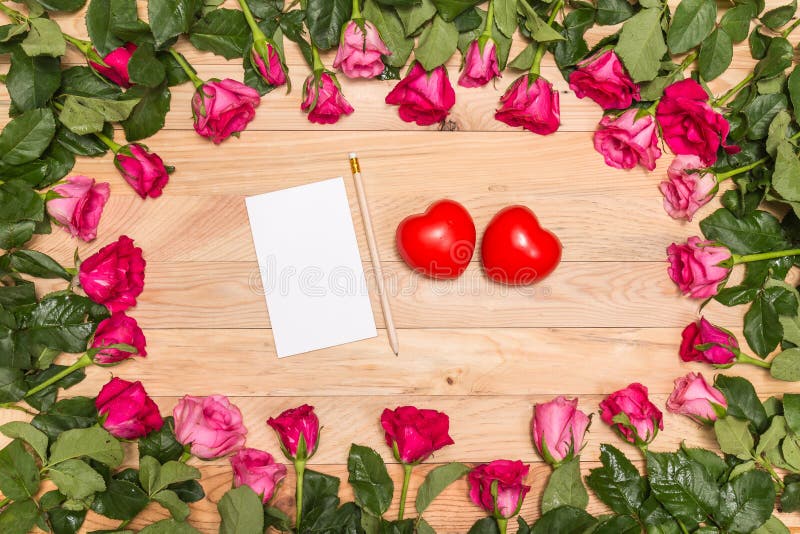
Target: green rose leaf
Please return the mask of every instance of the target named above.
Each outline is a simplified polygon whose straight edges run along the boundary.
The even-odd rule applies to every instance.
[[[50,477],[62,494],[71,499],[81,500],[91,496],[96,492],[101,492],[106,490],[106,485],[103,477],[86,463],[80,460],[72,459],[60,463],[48,469],[48,473]]]
[[[562,506],[571,506],[576,508],[585,509],[589,501],[589,496],[582,482],[579,457],[575,457],[571,460],[558,466],[551,474],[542,497],[542,512],[544,513]]]
[[[149,497],[137,484],[124,480],[119,480],[112,478],[108,483],[105,491],[96,495],[92,505],[92,510],[99,514],[112,519],[123,520],[127,520],[131,519],[140,513],[147,505],[149,501]]]
[[[748,460],[752,458],[754,445],[754,441],[747,422],[729,415],[729,416],[717,420],[714,425],[715,433],[722,452],[733,455],[743,460]]]
[[[139,478],[145,491],[152,495],[172,484],[201,478],[200,471],[179,461],[171,460],[162,465],[153,457],[145,456],[140,458],[140,469]]]
[[[127,140],[132,142],[147,138],[153,135],[164,127],[166,115],[170,109],[171,101],[171,94],[166,82],[156,87],[149,87],[137,86],[128,90],[128,95],[139,99],[138,103],[132,110],[127,119],[121,122]]]
[[[86,397],[74,397],[61,400],[48,409],[45,413],[41,413],[35,416],[31,422],[33,426],[47,435],[49,440],[53,441],[66,430],[78,428],[87,428],[97,423],[97,412],[93,399]]]
[[[45,434],[34,427],[29,423],[18,421],[11,421],[0,426],[0,433],[12,439],[19,439],[25,442],[32,447],[42,461],[47,461],[47,455],[48,439]]]
[[[210,12],[192,26],[189,36],[190,40],[195,47],[201,50],[210,51],[227,59],[241,57],[247,52],[246,48],[251,38],[251,34],[241,10],[237,9],[217,9]]]
[[[563,506],[552,510],[542,515],[532,526],[530,530],[530,534],[565,534],[581,532],[592,532],[593,527],[597,524],[597,520],[582,509],[568,506]],[[494,518],[487,518],[493,521],[494,523]]]
[[[648,8],[641,11],[625,22],[621,31],[619,41],[615,49],[634,81],[639,82],[653,80],[658,74],[662,57],[667,51],[661,25],[661,8]]]
[[[467,533],[468,534],[500,534],[500,531],[498,527],[495,519],[491,517],[486,517],[475,522]]]
[[[0,134],[0,160],[9,165],[20,165],[34,160],[40,157],[48,147],[55,133],[55,121],[52,112],[48,109],[34,109],[25,112],[9,122]]]
[[[483,0],[432,0],[442,18],[447,21],[452,21],[463,12],[480,3]],[[526,0],[522,0],[523,4]]]
[[[69,95],[65,98],[63,110],[60,112],[59,119],[61,123],[73,132],[80,135],[101,132],[105,122],[116,122],[123,121],[129,117],[133,109],[139,102],[139,98],[127,98],[119,100],[110,100],[102,98],[86,97],[73,95]]]
[[[30,30],[25,38],[20,45],[28,56],[47,56],[56,57],[63,56],[66,51],[66,42],[57,23],[45,18],[35,18],[30,21]]]
[[[502,34],[509,38],[513,37],[514,33],[517,28],[517,0],[494,0],[494,11],[495,23]]]
[[[119,47],[124,45],[125,41],[116,35],[114,31],[115,3],[113,0],[90,0],[85,19],[87,31],[93,45],[100,55],[104,56]],[[115,13],[119,13],[118,7]]]
[[[421,516],[433,500],[447,487],[457,480],[466,475],[469,471],[469,467],[460,463],[451,463],[439,466],[429,472],[426,477],[424,482],[419,487],[416,498],[416,510]]]
[[[312,41],[320,50],[327,50],[338,45],[339,43],[341,29],[351,16],[352,4],[351,0],[308,0],[306,8],[306,20]]]
[[[264,531],[264,516],[261,500],[255,492],[247,486],[241,486],[228,491],[217,504],[221,517],[220,534],[251,534]]]
[[[743,3],[730,8],[725,12],[720,21],[720,27],[729,35],[733,42],[738,43],[747,38],[751,20],[753,18],[755,9],[752,4]]]
[[[756,455],[761,455],[778,448],[782,439],[787,436],[787,429],[784,417],[777,415],[773,417],[773,418],[769,427],[759,438],[756,450]]]
[[[10,180],[0,185],[0,220],[8,222],[13,222],[23,220],[38,221],[42,221],[44,217],[44,202],[30,184],[17,180]],[[2,145],[4,137],[0,133],[0,145]]]
[[[4,221],[0,223],[0,249],[8,250],[14,248],[21,247],[31,239],[34,233],[37,224],[31,220],[21,220],[23,221],[11,222]],[[0,306],[6,306],[7,303],[3,302],[3,297],[0,297]],[[0,218],[4,218],[2,214],[3,209],[0,209]]]
[[[4,509],[0,514],[0,531],[4,534],[27,534],[33,527],[39,516],[39,510],[35,502],[31,499],[26,499],[13,502]]]
[[[614,25],[625,21],[631,17],[634,13],[633,6],[626,0],[598,0],[597,5],[596,20],[599,25]]]
[[[175,492],[166,489],[158,492],[152,495],[152,499],[169,511],[173,518],[179,521],[184,521],[189,516],[190,512],[188,505],[181,500]],[[255,529],[251,532],[257,532]]]
[[[800,394],[795,394],[787,393],[783,395],[783,411],[785,420],[789,429],[796,434],[800,434]]]
[[[776,498],[775,491],[771,478],[766,472],[758,470],[751,470],[737,477],[731,482],[726,483],[721,489],[719,514],[716,516],[724,530],[733,534],[745,534],[750,533],[765,523],[771,516]]]
[[[699,71],[704,80],[713,80],[725,72],[730,65],[733,57],[733,43],[731,38],[723,28],[716,28],[702,43],[698,59],[698,65]]]
[[[788,528],[777,518],[774,516],[772,516],[760,527],[754,530],[752,534],[789,534],[790,532]]]
[[[749,254],[782,249],[788,245],[779,222],[776,218],[767,212],[758,210],[750,213],[740,218],[725,208],[721,208],[700,222],[701,230],[707,239],[720,242],[738,254]]]
[[[73,12],[78,10],[84,6],[86,0],[37,0],[38,4],[50,11],[54,11]]]
[[[11,66],[5,81],[15,111],[23,112],[47,106],[52,96],[59,87],[61,77],[60,62],[59,58],[44,56],[29,57],[21,48],[16,47],[12,50],[11,59]]]
[[[424,30],[421,35],[419,40],[419,44],[415,51],[415,57],[422,65],[426,70],[430,71],[443,64],[450,58],[457,48],[458,40],[458,32],[454,24],[446,21],[438,15],[433,19],[433,23]]]
[[[431,0],[422,0],[421,4],[407,7],[397,7],[396,10],[405,30],[405,36],[413,36],[422,26],[433,18],[437,11],[435,6]]]
[[[56,400],[58,389],[67,389],[80,382],[85,378],[85,370],[81,369],[73,372],[51,384],[35,394],[26,397],[26,402],[33,407],[41,411],[45,411],[51,408]],[[37,367],[46,367],[44,370],[35,374],[30,374],[26,376],[26,382],[28,389],[35,387],[65,370],[66,366],[54,364],[50,361],[61,351],[55,350],[50,350],[50,358],[45,358],[44,364],[39,361],[35,362]]]
[[[800,110],[800,65],[794,68],[788,78],[787,85],[792,107],[795,110]]]
[[[195,0],[149,0],[148,5],[148,17],[155,42],[156,48],[161,49],[173,38],[189,31],[194,18],[194,12],[196,5]]]
[[[613,516],[603,520],[598,524],[596,528],[592,530],[592,534],[637,534],[641,533],[641,527],[634,518],[627,516]]]
[[[719,505],[720,498],[716,484],[704,466],[690,460],[683,453],[661,453],[647,452],[647,470],[652,493],[676,519],[688,525],[694,525],[713,515]]]
[[[148,87],[156,87],[162,84],[166,76],[165,68],[162,62],[158,60],[154,53],[152,46],[148,43],[141,43],[133,53],[128,64],[128,70],[131,83],[141,85]]]
[[[200,534],[197,530],[187,523],[177,521],[173,519],[165,519],[151,524],[139,531],[139,534]]]
[[[406,62],[414,46],[414,40],[406,36],[404,28],[400,19],[394,10],[379,7],[375,0],[366,0],[362,11],[365,18],[375,24],[381,36],[388,48],[392,51],[391,55],[384,58],[384,60],[389,66],[398,67],[402,67]]]
[[[776,379],[788,381],[800,381],[800,348],[790,348],[781,352],[772,360],[772,364],[770,370],[770,374]]]
[[[353,444],[349,452],[348,461],[349,482],[353,488],[356,502],[361,508],[375,516],[381,516],[388,509],[391,504],[394,487],[393,482],[387,471],[384,461],[376,451],[368,447]]]
[[[800,160],[795,153],[792,145],[788,142],[781,142],[777,145],[775,166],[772,179],[772,188],[784,199],[790,201],[800,201]]]
[[[714,386],[721,391],[725,397],[728,404],[727,413],[732,416],[750,421],[758,433],[765,431],[768,425],[767,415],[764,407],[758,397],[752,384],[744,378],[721,375],[716,375]]]
[[[728,466],[722,458],[712,451],[704,449],[688,447],[682,444],[681,451],[691,460],[704,466],[715,480],[721,479],[728,469]]]
[[[303,521],[301,527],[306,528],[313,524],[317,519],[322,518],[334,513],[339,504],[339,499],[338,494],[340,482],[338,478],[311,470],[306,470],[303,479]]]
[[[770,29],[776,30],[785,24],[789,22],[796,13],[797,9],[797,0],[793,0],[789,4],[775,8],[763,14],[761,18],[761,22]]]
[[[770,78],[782,73],[792,65],[793,48],[787,39],[780,37],[776,37],[771,40],[767,49],[764,57],[759,61],[754,69],[754,75],[755,79],[759,79]]]
[[[104,429],[97,427],[68,430],[60,435],[51,448],[50,465],[54,465],[66,460],[85,456],[111,467],[117,467],[123,460],[123,451],[120,443]]]
[[[160,463],[166,463],[172,460],[178,460],[181,456],[183,452],[183,445],[176,440],[173,428],[174,424],[173,419],[170,415],[169,417],[164,418],[164,424],[160,430],[150,432],[145,436],[139,439],[138,447],[140,458],[148,456],[155,458]]]
[[[546,42],[559,41],[565,39],[562,35],[543,20],[533,8],[528,4],[526,0],[519,0],[518,9],[524,17],[525,21],[524,23],[525,27],[530,33],[532,39],[537,42]]]
[[[592,469],[586,479],[587,484],[596,494],[599,499],[615,512],[619,514],[636,515],[644,502],[647,492],[647,481],[640,474],[636,468],[625,456],[621,451],[608,444],[600,444],[600,457],[603,467]]]
[[[5,497],[17,501],[28,499],[38,493],[40,481],[39,470],[34,458],[27,452],[21,440],[15,439],[0,451],[0,491]]]
[[[781,93],[773,93],[767,94],[759,95],[743,108],[742,112],[747,121],[748,128],[747,133],[747,138],[751,140],[758,140],[767,137],[770,125],[778,113],[783,110],[787,109],[788,104],[786,96]]]
[[[671,52],[675,54],[680,54],[688,51],[705,40],[714,28],[716,20],[716,3],[712,0],[682,0],[675,11],[667,35],[667,43]]]
[[[61,278],[68,281],[72,280],[72,275],[65,270],[60,264],[47,255],[38,251],[25,249],[15,251],[9,255],[9,265],[14,271],[27,274],[39,278],[51,279],[54,278]]]

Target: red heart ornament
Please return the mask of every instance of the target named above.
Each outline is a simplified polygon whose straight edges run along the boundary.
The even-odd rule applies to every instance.
[[[396,237],[397,249],[405,262],[414,270],[435,279],[453,279],[461,275],[467,267],[473,255],[476,239],[476,232],[474,222],[465,208],[457,202],[445,199],[432,203],[423,214],[415,214],[407,217],[397,226]]]
[[[541,227],[533,211],[524,206],[517,205],[504,208],[493,217],[485,231],[481,247],[482,263],[487,276],[494,281],[511,285],[527,285],[540,281],[552,272],[560,262],[562,249],[559,239],[551,232]]]

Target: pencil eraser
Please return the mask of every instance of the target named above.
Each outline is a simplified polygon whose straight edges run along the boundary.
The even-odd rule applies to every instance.
[[[348,157],[350,158],[348,159],[353,159],[357,158],[357,154],[355,152],[351,152]]]

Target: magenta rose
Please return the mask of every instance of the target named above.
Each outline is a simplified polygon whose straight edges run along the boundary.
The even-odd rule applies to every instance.
[[[657,160],[661,155],[661,151],[658,147],[658,139],[655,121],[651,115],[645,115],[636,119],[638,110],[631,108],[616,118],[608,115],[604,116],[599,124],[599,128],[594,134],[594,146],[596,151],[603,155],[607,165],[621,169],[630,169],[640,164],[649,170],[654,170]]]
[[[421,409],[411,406],[402,406],[393,410],[385,409],[381,416],[381,425],[385,432],[386,443],[393,449],[396,459],[400,462],[406,464],[414,464],[424,461],[434,452],[454,442],[449,435],[449,417],[444,413],[428,409]]]
[[[669,276],[676,284],[683,294],[700,299],[711,297],[715,295],[721,282],[727,278],[730,272],[730,267],[718,265],[732,257],[729,249],[723,246],[717,246],[711,241],[705,241],[695,236],[688,238],[687,243],[681,245],[674,243],[667,248],[669,266],[668,271]]]
[[[280,55],[271,42],[264,42],[259,45],[257,44],[252,47],[250,56],[253,66],[266,83],[274,87],[284,85],[287,81],[285,68],[282,59]]]
[[[192,99],[192,106],[195,130],[202,136],[210,139],[217,145],[232,135],[236,135],[245,129],[255,116],[255,109],[260,103],[260,97],[258,91],[246,85],[231,79],[215,80],[206,82],[197,89]]]
[[[533,411],[532,434],[535,447],[542,458],[549,463],[554,465],[566,460],[572,459],[574,455],[579,454],[583,444],[584,437],[590,423],[590,418],[583,412],[577,409],[578,398],[569,400],[562,396],[560,396],[548,402],[534,405]]]
[[[142,198],[150,197],[155,198],[161,195],[164,187],[168,183],[170,170],[165,166],[162,160],[157,154],[148,152],[147,146],[137,143],[132,143],[121,148],[116,154],[114,160],[115,165],[125,180],[136,192]]]
[[[736,352],[739,347],[736,337],[730,332],[720,327],[714,325],[703,317],[698,320],[686,326],[682,333],[682,339],[679,354],[682,360],[686,362],[694,361],[708,363],[721,366],[732,364],[736,359]]]
[[[313,72],[305,81],[303,90],[306,96],[300,108],[308,113],[308,120],[313,123],[322,124],[332,124],[337,123],[341,116],[350,114],[355,110],[344,97],[337,82],[333,76],[325,71],[316,76]]]
[[[107,245],[81,262],[78,275],[80,284],[87,296],[95,302],[104,305],[113,313],[126,310],[131,307],[136,305],[136,299],[142,292],[144,285],[144,271],[146,263],[143,258],[141,248],[135,247],[133,240],[123,235],[115,242]]]
[[[560,117],[559,96],[550,83],[542,77],[530,74],[519,77],[507,90],[500,100],[501,108],[495,112],[495,119],[514,127],[521,127],[535,133],[543,135],[551,134],[557,130],[560,124]]]
[[[99,364],[113,364],[134,356],[145,357],[147,353],[145,349],[146,343],[145,337],[136,320],[120,311],[113,314],[99,323],[90,348],[108,347],[103,349],[94,356],[93,361]],[[135,347],[136,352],[132,353],[121,349],[109,347],[116,344],[123,344]]]
[[[95,405],[99,414],[102,418],[102,426],[113,435],[122,439],[137,439],[146,435],[151,431],[160,430],[163,424],[163,420],[155,403],[147,394],[141,382],[129,382],[114,376],[101,390],[95,400]]]
[[[131,86],[128,69],[129,62],[137,47],[134,43],[126,43],[124,46],[116,48],[102,58],[105,66],[95,62],[89,61],[90,66],[96,71],[109,80],[123,88],[127,88]]]
[[[52,191],[58,194],[59,198],[53,198],[47,202],[47,210],[50,216],[63,227],[73,236],[88,242],[96,238],[97,230],[104,207],[110,195],[110,188],[108,183],[96,183],[94,179],[84,176],[72,176],[66,179],[66,183],[53,187]]]
[[[481,39],[477,39],[471,42],[465,56],[463,69],[458,82],[459,85],[467,88],[480,87],[485,85],[490,81],[501,76],[497,56],[497,51],[495,43],[492,39],[488,39],[482,44]]]
[[[722,393],[717,389],[709,385],[700,373],[690,373],[685,376],[677,378],[674,382],[675,387],[668,399],[666,405],[668,410],[673,413],[685,415],[702,424],[711,423],[717,419],[717,414],[715,410],[715,405],[719,408],[727,408],[727,402]]]
[[[607,50],[581,61],[569,77],[569,85],[578,98],[588,97],[601,106],[604,110],[629,108],[633,101],[640,101],[639,86],[635,84],[626,71],[619,58],[613,50]]]
[[[696,155],[678,155],[670,165],[667,172],[668,180],[661,182],[659,188],[664,196],[663,206],[666,212],[674,219],[685,219],[690,222],[696,211],[710,201],[717,186],[717,181],[714,175],[703,170],[703,161]]]
[[[717,159],[717,151],[721,145],[729,154],[739,152],[739,147],[726,145],[726,140],[731,126],[722,115],[714,111],[708,102],[708,96],[702,86],[693,79],[688,78],[672,84],[665,89],[664,94],[656,109],[656,116],[662,131],[662,135],[669,148],[677,155],[697,155],[705,166],[711,166]]]
[[[279,484],[286,477],[287,469],[283,464],[276,463],[270,453],[250,448],[243,448],[229,458],[233,473],[233,487],[247,486],[260,496],[264,504],[268,503],[274,495]]]
[[[345,75],[351,78],[373,78],[381,74],[385,67],[381,57],[391,55],[391,51],[387,48],[374,24],[361,18],[361,24],[354,20],[350,20],[344,29],[339,47],[333,64],[334,68],[340,68]]]
[[[648,444],[656,437],[658,430],[663,430],[662,412],[648,399],[648,389],[640,383],[634,383],[621,390],[614,392],[600,403],[600,412],[602,420],[620,433],[624,439],[633,444]]]
[[[242,415],[238,407],[230,403],[229,399],[222,395],[213,395],[206,397],[197,397],[186,395],[178,402],[173,411],[176,439],[181,443],[189,446],[192,454],[202,459],[212,459],[221,457],[241,449],[245,442],[247,430],[243,424]]]
[[[275,430],[279,437],[284,454],[290,459],[304,461],[314,455],[318,444],[319,430],[319,421],[312,406],[305,404],[299,407],[282,412],[277,418],[269,418],[266,423]]]
[[[441,66],[437,67],[430,72],[426,72],[419,62],[415,62],[408,73],[392,90],[384,99],[387,104],[399,106],[399,117],[406,122],[413,122],[421,126],[431,125],[443,121],[455,103],[455,93],[450,83],[445,67]]]
[[[497,518],[509,518],[518,514],[526,495],[531,487],[524,484],[530,468],[520,461],[496,460],[486,464],[482,464],[475,467],[468,473],[469,495],[472,502]],[[496,484],[496,499],[493,495],[492,488]]]

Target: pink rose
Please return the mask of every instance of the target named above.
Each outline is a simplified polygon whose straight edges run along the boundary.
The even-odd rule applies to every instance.
[[[725,143],[730,127],[728,122],[721,114],[714,111],[708,102],[708,96],[700,84],[692,79],[688,78],[672,84],[666,88],[656,110],[656,116],[666,143],[675,154],[699,156],[705,166],[711,166],[717,159],[717,151],[721,145],[728,153],[737,153],[740,148]]]
[[[670,412],[687,416],[702,424],[706,424],[717,420],[717,414],[714,405],[726,408],[727,404],[725,397],[719,390],[709,385],[700,373],[690,373],[685,376],[677,378],[674,382],[675,386],[666,403],[667,408]]]
[[[90,66],[96,71],[112,82],[126,89],[131,86],[128,69],[128,65],[132,55],[136,51],[137,47],[134,43],[127,43],[123,46],[115,49],[103,57],[104,66],[92,61],[89,61]]]
[[[146,435],[151,431],[160,430],[163,424],[163,420],[155,403],[147,394],[141,382],[129,382],[114,376],[101,390],[95,400],[95,404],[99,415],[103,417],[101,425],[113,435],[122,439],[137,439]]]
[[[332,124],[337,123],[341,116],[351,114],[354,110],[344,97],[334,77],[323,71],[319,76],[309,75],[304,84],[305,99],[300,108],[308,113],[308,120],[313,123],[324,124]]]
[[[443,121],[455,103],[455,93],[451,85],[444,66],[437,67],[428,73],[419,62],[415,62],[408,73],[392,90],[384,99],[387,104],[399,106],[399,117],[406,122],[414,122],[422,127]]]
[[[254,67],[267,84],[276,87],[286,84],[286,72],[281,58],[275,47],[270,42],[264,42],[262,46],[254,45],[251,51],[251,61]],[[261,53],[257,48],[262,48]]]
[[[738,349],[739,345],[735,336],[728,331],[709,322],[702,316],[699,321],[691,323],[685,327],[682,333],[682,339],[679,353],[682,360],[686,362],[692,361],[709,363],[715,365],[727,365],[733,363],[736,359],[736,354],[733,349]],[[698,346],[703,347],[701,351]]]
[[[276,463],[270,453],[250,448],[243,448],[229,458],[233,471],[233,484],[235,488],[245,485],[251,488],[256,494],[260,495],[264,504],[268,503],[274,495],[278,485],[286,477],[287,469],[283,464]]]
[[[600,409],[601,419],[614,428],[629,442],[634,444],[649,443],[655,438],[659,429],[663,430],[662,412],[648,399],[648,391],[646,387],[638,383],[634,383],[621,390],[614,392],[600,403]],[[615,418],[621,415],[627,418],[627,422],[616,422]]]
[[[157,154],[148,152],[146,147],[138,143],[133,143],[121,148],[115,156],[114,163],[127,183],[143,198],[149,197],[154,198],[160,196],[169,179],[169,172],[162,160]]]
[[[104,207],[110,195],[110,188],[108,183],[96,183],[94,179],[84,176],[73,176],[66,179],[66,183],[53,187],[52,191],[56,193],[61,197],[52,199],[47,202],[47,210],[50,216],[67,230],[73,236],[88,242],[96,238],[97,230]]]
[[[197,133],[212,140],[215,144],[219,144],[232,135],[236,135],[245,129],[248,124],[255,116],[255,109],[260,103],[260,96],[256,90],[231,78],[218,81],[208,81],[197,89],[192,99],[192,107],[194,119],[194,127]]]
[[[630,169],[640,164],[649,170],[654,170],[656,160],[661,156],[656,129],[656,123],[651,114],[636,118],[638,110],[630,109],[617,118],[607,115],[603,117],[594,136],[594,146],[596,151],[603,155],[607,165],[621,169]]]
[[[579,454],[583,444],[584,437],[590,423],[590,418],[583,412],[577,409],[578,398],[569,400],[562,396],[560,396],[548,402],[534,405],[533,411],[532,432],[535,447],[542,458],[550,464],[557,464],[565,460],[571,459],[575,454]]]
[[[555,91],[550,83],[542,77],[528,74],[517,78],[507,90],[500,100],[501,108],[495,112],[495,119],[514,127],[520,126],[532,132],[543,135],[551,134],[557,130],[560,124],[559,93]]]
[[[496,460],[486,464],[482,464],[473,468],[468,474],[469,495],[472,502],[498,518],[509,518],[518,514],[530,486],[524,484],[529,471],[529,466],[524,464],[520,461]],[[492,486],[496,484],[496,499],[493,494]]]
[[[275,430],[281,442],[281,446],[284,453],[289,459],[303,461],[313,456],[318,445],[319,427],[319,421],[312,406],[305,404],[299,407],[282,412],[277,418],[269,418],[266,423]]]
[[[480,39],[476,39],[470,44],[465,57],[464,66],[458,82],[460,86],[470,88],[483,86],[493,79],[501,76],[497,56],[497,52],[495,43],[492,39],[488,39],[481,47]]]
[[[696,298],[707,298],[716,295],[719,284],[729,276],[730,268],[718,264],[731,258],[731,252],[727,247],[717,246],[711,241],[705,241],[698,237],[689,237],[686,244],[679,245],[674,243],[667,248],[669,266],[668,271],[669,276],[678,286],[683,294]]]
[[[578,98],[588,97],[593,100],[605,110],[629,108],[634,100],[640,101],[639,87],[630,77],[616,54],[612,49],[588,58],[578,63],[576,70],[572,72],[569,78],[569,85]]]
[[[690,222],[698,209],[708,203],[713,197],[713,192],[717,186],[717,181],[714,175],[702,170],[704,166],[702,160],[696,155],[680,155],[675,158],[668,168],[668,180],[661,182],[659,188],[664,196],[663,206],[665,210],[672,218],[677,219],[683,218]]]
[[[379,32],[373,23],[362,19],[363,28],[354,20],[350,20],[345,27],[339,47],[333,64],[334,68],[340,68],[349,78],[373,78],[381,74],[385,67],[381,57],[391,55],[390,51],[382,40]]]
[[[118,241],[107,245],[94,254],[81,262],[78,273],[80,285],[84,291],[94,302],[105,305],[113,313],[126,310],[131,307],[136,305],[136,299],[142,292],[144,285],[144,270],[146,263],[143,258],[141,248],[135,247],[132,240],[126,236],[120,236]]]
[[[104,348],[94,356],[94,361],[99,364],[113,364],[134,356],[145,357],[147,353],[145,349],[146,341],[143,333],[136,320],[121,311],[113,314],[99,323],[95,332],[91,348],[107,347],[117,344],[125,344],[135,347],[135,353],[115,348]]]
[[[403,406],[393,410],[385,409],[381,416],[381,425],[385,431],[385,441],[393,450],[397,460],[405,464],[414,464],[424,461],[434,452],[454,442],[449,435],[449,417],[444,413],[428,409],[421,409],[411,406]]]
[[[192,454],[203,459],[214,459],[239,450],[244,446],[247,430],[243,424],[241,411],[235,405],[231,404],[228,398],[222,395],[213,395],[206,397],[197,397],[186,395],[178,402],[173,411],[176,440],[185,445],[190,445]]]

